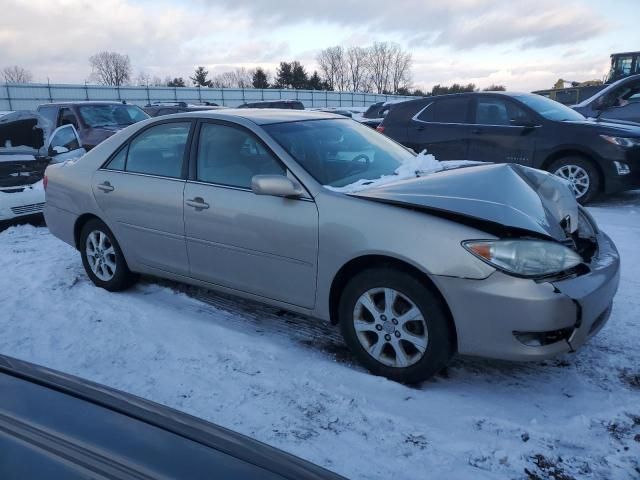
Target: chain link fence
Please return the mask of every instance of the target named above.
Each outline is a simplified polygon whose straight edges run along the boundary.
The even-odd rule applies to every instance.
[[[354,92],[340,92],[309,90],[275,89],[172,87],[154,87],[138,86],[116,87],[94,85],[50,84],[0,84],[0,111],[32,110],[42,103],[77,101],[121,101],[142,106],[155,102],[174,102],[197,103],[212,102],[224,106],[235,107],[246,102],[283,99],[301,101],[306,108],[323,107],[365,107],[377,102],[415,98],[400,96]]]

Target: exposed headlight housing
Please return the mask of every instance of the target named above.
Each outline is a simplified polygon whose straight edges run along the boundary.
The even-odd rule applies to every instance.
[[[640,147],[640,138],[622,137],[611,136],[605,135],[601,135],[599,136],[609,143],[625,148]]]
[[[557,242],[538,240],[515,239],[513,240],[472,240],[463,242],[462,246],[472,254],[490,265],[511,275],[527,278],[538,278],[550,276],[569,270],[581,264],[583,260],[579,254],[567,247]]]

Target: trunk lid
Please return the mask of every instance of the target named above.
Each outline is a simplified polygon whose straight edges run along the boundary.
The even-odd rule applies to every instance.
[[[43,178],[45,169],[49,163],[45,150],[45,142],[51,132],[51,126],[49,122],[37,113],[18,111],[0,117],[0,188],[5,189],[34,184]]]
[[[565,181],[549,173],[515,164],[486,164],[447,170],[421,177],[369,188],[351,195],[357,197],[445,214],[449,214],[514,229],[527,231],[562,242],[567,240],[578,228],[579,209],[573,193]]]

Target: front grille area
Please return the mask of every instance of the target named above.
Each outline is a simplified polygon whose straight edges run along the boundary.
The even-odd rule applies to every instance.
[[[45,204],[44,202],[35,204],[25,205],[17,207],[12,207],[11,210],[15,215],[22,215],[34,213],[38,213],[42,212]]]

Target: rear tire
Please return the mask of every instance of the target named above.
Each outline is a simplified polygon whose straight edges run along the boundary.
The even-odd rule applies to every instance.
[[[81,231],[79,244],[83,265],[88,276],[95,285],[112,292],[125,290],[135,283],[137,276],[129,270],[121,249],[113,234],[103,221],[92,219],[85,224]]]
[[[411,384],[420,382],[428,379],[446,367],[454,351],[450,327],[445,307],[439,297],[419,279],[411,275],[390,267],[380,267],[365,270],[354,276],[345,286],[340,300],[338,314],[342,334],[347,344],[360,363],[373,373],[395,381]]]
[[[549,166],[548,171],[570,182],[578,203],[585,204],[592,200],[600,193],[601,187],[601,180],[600,175],[595,165],[591,161],[581,157],[575,156],[570,156],[557,159]]]

